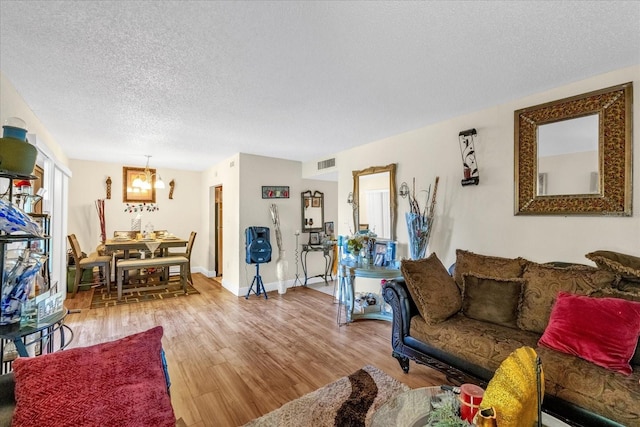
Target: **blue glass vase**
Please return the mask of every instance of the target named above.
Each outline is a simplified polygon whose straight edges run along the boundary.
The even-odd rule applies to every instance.
[[[409,240],[408,244],[410,253],[410,258],[414,260],[425,258],[428,241],[428,222],[426,216],[408,212],[405,215],[407,225]]]

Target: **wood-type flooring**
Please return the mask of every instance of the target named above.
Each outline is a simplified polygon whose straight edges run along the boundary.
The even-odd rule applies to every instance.
[[[67,316],[66,323],[73,329],[75,336],[71,347],[86,346],[116,339],[160,325],[164,328],[163,346],[166,353],[172,385],[171,398],[175,413],[188,426],[238,426],[275,409],[288,402],[353,372],[367,364],[373,365],[413,388],[444,384],[446,380],[443,375],[429,368],[411,363],[410,374],[404,374],[396,360],[391,355],[391,322],[364,319],[340,328],[336,323],[337,307],[330,295],[304,287],[290,289],[283,295],[271,291],[267,300],[253,295],[247,300],[242,296],[238,297],[223,288],[221,284],[200,274],[194,274],[194,285],[200,294],[166,300],[95,309],[84,308]],[[80,292],[74,300],[68,300],[67,308],[78,308],[86,298]]]

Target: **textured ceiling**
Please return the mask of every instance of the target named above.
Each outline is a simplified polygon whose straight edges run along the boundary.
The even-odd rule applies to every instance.
[[[9,79],[70,158],[143,164],[145,154],[152,154],[151,166],[203,170],[240,151],[307,162],[352,147],[616,69],[640,63],[640,2],[522,2],[359,2],[51,1],[0,1],[0,69]]]

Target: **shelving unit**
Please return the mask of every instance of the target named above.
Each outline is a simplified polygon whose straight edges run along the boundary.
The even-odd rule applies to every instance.
[[[58,311],[46,317],[39,317],[37,305],[35,317],[31,322],[0,325],[0,375],[11,371],[12,360],[18,356],[32,356],[55,351],[65,348],[71,341],[73,337],[71,330],[64,324],[64,318],[67,314],[66,310]],[[50,261],[50,216],[46,214],[29,214],[41,227],[43,231],[42,236],[27,234],[8,234],[0,231],[0,291],[4,287],[5,275],[4,273],[7,261],[7,255],[9,251],[28,248],[35,252],[46,256],[41,268],[41,281],[35,285],[35,294],[32,298],[39,296],[44,299],[51,289]],[[35,180],[37,176],[6,173],[0,171],[0,179],[8,179],[8,190],[1,197],[8,201],[13,201],[13,180]]]
[[[340,287],[339,292],[341,301],[345,306],[345,318],[343,323],[341,316],[341,310],[338,311],[338,325],[347,324],[359,319],[371,319],[392,321],[392,313],[386,309],[386,305],[382,296],[382,289],[375,294],[378,302],[375,311],[360,313],[354,311],[355,305],[356,281],[356,277],[362,278],[391,280],[402,276],[399,269],[388,267],[352,265],[341,263],[339,267],[340,271],[339,276],[339,283]]]

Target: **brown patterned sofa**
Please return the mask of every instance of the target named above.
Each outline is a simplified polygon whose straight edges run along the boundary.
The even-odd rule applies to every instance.
[[[404,371],[409,372],[409,360],[443,371],[453,383],[473,382],[485,387],[502,361],[513,351],[523,345],[534,348],[542,360],[545,380],[544,410],[572,425],[593,426],[640,426],[640,351],[637,347],[640,315],[640,294],[640,258],[624,256],[620,265],[620,254],[602,251],[587,254],[599,267],[558,263],[538,264],[518,257],[514,259],[486,256],[458,249],[453,274],[447,271],[435,254],[424,260],[402,262],[403,279],[387,282],[382,293],[393,310],[392,343],[393,353]],[[548,347],[548,343],[564,345],[563,340],[571,341],[561,327],[570,320],[580,323],[580,330],[604,329],[605,341],[613,338],[613,348],[606,347],[603,355],[589,353],[588,357],[608,357],[619,352],[618,342],[626,342],[622,365],[607,369],[569,353],[574,350],[559,351]],[[624,327],[606,327],[594,321],[592,308],[604,304],[623,304],[631,330],[622,338],[617,335]],[[583,312],[571,313],[572,307],[582,307]],[[581,347],[581,339],[569,344]]]

